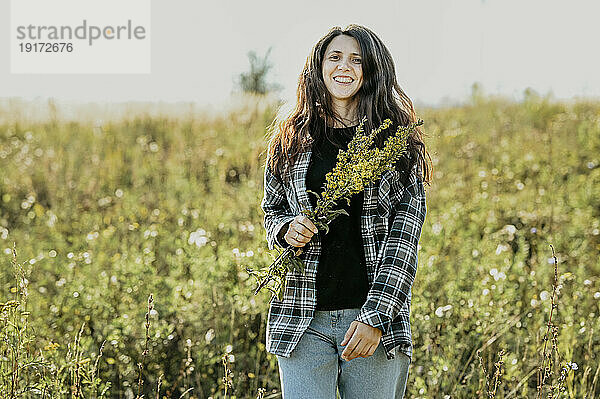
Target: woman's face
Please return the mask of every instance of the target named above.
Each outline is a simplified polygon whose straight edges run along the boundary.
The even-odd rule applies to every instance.
[[[360,47],[356,39],[350,36],[341,34],[335,37],[327,46],[322,64],[322,73],[324,82],[329,92],[333,99],[334,104],[343,105],[350,103],[362,85],[363,80],[361,52]]]

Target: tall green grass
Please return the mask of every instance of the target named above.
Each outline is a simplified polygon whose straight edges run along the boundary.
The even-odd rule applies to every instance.
[[[99,109],[78,120],[72,108],[27,109],[27,103],[4,102],[0,108],[0,221],[2,333],[0,370],[2,397],[19,392],[20,397],[102,397],[131,398],[143,393],[144,398],[213,397],[277,397],[279,386],[276,357],[265,352],[264,340],[268,295],[253,297],[254,282],[243,270],[267,266],[272,259],[266,248],[260,207],[266,127],[274,117],[277,105],[267,98],[250,97],[229,110],[213,114],[189,105],[163,111],[157,106],[140,107]],[[521,104],[493,98],[474,98],[470,104],[452,108],[419,110],[434,164],[434,182],[427,190],[428,214],[420,242],[419,267],[412,293],[412,328],[415,347],[406,398],[461,398],[488,397],[484,367],[492,379],[500,350],[504,350],[496,398],[537,397],[537,372],[551,308],[555,265],[548,244],[554,245],[559,266],[557,307],[553,316],[560,358],[553,357],[552,384],[560,377],[560,365],[572,360],[580,366],[565,377],[566,398],[599,397],[600,381],[600,104],[591,102],[558,103],[529,93]],[[17,392],[11,380],[16,363],[20,365]],[[27,302],[14,297],[23,294],[23,279],[27,280]]]

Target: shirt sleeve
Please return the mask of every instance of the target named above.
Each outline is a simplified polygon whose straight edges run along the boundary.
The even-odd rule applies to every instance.
[[[418,261],[418,244],[426,214],[426,201],[424,187],[420,178],[415,178],[405,189],[398,180],[393,182],[396,193],[390,195],[402,196],[393,210],[394,215],[385,245],[383,258],[368,294],[367,299],[357,316],[356,320],[380,329],[384,334],[388,331],[392,321],[398,314],[407,301],[416,273]]]
[[[263,223],[266,231],[266,237],[268,244],[270,250],[274,249],[275,244],[280,246],[284,246],[282,238],[278,236],[283,227],[287,225],[296,216],[292,214],[281,179],[275,176],[267,165],[265,169],[264,182],[264,195],[261,203],[261,207],[264,213],[264,219]]]

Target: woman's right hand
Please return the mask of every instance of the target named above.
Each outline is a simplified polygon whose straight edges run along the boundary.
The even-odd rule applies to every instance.
[[[311,239],[313,235],[317,233],[318,229],[317,228],[310,219],[303,215],[297,215],[290,223],[288,229],[284,237],[286,242],[294,247],[302,247],[306,245]]]

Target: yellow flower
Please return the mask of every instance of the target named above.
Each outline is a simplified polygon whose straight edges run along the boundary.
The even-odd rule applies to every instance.
[[[376,135],[391,126],[391,120],[387,119],[376,129],[367,135],[362,129],[366,120],[366,116],[358,126],[355,135],[348,145],[347,150],[340,150],[337,156],[337,161],[333,170],[325,176],[326,181],[324,190],[318,198],[316,208],[314,212],[317,218],[324,218],[329,222],[338,215],[332,208],[341,200],[348,200],[352,195],[363,191],[365,186],[379,179],[384,172],[393,168],[394,163],[406,152],[408,133],[424,122],[420,121],[404,127],[399,127],[396,132],[387,139],[382,150],[375,148],[369,148],[374,142]]]
[[[57,349],[60,345],[58,343],[51,342],[43,348],[45,349],[43,350],[49,351],[53,351]]]

